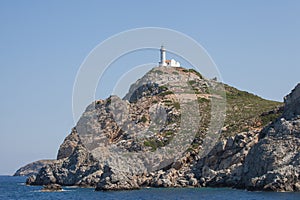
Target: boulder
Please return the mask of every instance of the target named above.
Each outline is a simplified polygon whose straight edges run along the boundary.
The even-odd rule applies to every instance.
[[[113,169],[108,166],[104,166],[104,170],[100,181],[97,185],[97,186],[95,190],[98,191],[102,191],[121,190],[129,190],[138,189],[140,188],[138,184],[137,176],[130,174],[129,174],[126,172],[122,172],[116,169]]]
[[[61,185],[57,184],[50,184],[46,185],[43,187],[41,191],[44,192],[53,192],[62,191],[62,189]]]

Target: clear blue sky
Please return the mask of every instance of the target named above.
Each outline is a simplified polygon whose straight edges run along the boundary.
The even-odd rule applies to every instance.
[[[35,160],[47,158],[55,158],[59,146],[74,124],[72,116],[72,90],[75,77],[80,65],[89,52],[99,43],[114,34],[129,29],[148,26],[171,28],[187,34],[203,45],[217,64],[223,78],[224,82],[243,90],[249,91],[265,98],[281,101],[300,80],[300,1],[287,0],[283,1],[269,0],[243,1],[239,0],[176,1],[80,1],[32,1],[0,0],[0,7],[0,113],[0,161],[0,174],[11,174],[22,165]]]

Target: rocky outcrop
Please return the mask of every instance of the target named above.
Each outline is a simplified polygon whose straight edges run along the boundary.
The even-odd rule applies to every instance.
[[[71,186],[71,185],[86,186],[95,186],[99,181],[102,174],[102,167],[97,160],[94,159],[92,155],[88,152],[86,148],[79,143],[73,150],[69,157],[57,160],[43,167],[39,171],[36,176],[30,176],[27,180],[27,184],[34,185],[42,185],[55,184]],[[69,138],[77,135],[76,129],[74,129]]]
[[[252,147],[245,161],[243,182],[245,187],[250,190],[290,191],[300,191],[300,134],[300,114],[299,110],[300,106],[300,85],[298,84],[296,88],[285,99],[285,105],[283,115],[275,122],[267,127],[261,132],[260,137],[261,137],[258,143]]]
[[[41,191],[44,192],[55,192],[62,191],[62,187],[58,184],[48,184],[50,185],[45,185],[42,189]]]
[[[280,190],[297,190],[298,170],[296,166],[298,159],[296,155],[298,140],[296,136],[298,132],[298,111],[295,107],[299,99],[296,88],[291,95],[287,96],[283,119],[269,125],[261,131],[263,126],[269,123],[282,113],[280,103],[265,100],[254,95],[226,86],[224,91],[220,90],[220,83],[213,80],[204,79],[197,71],[180,68],[173,68],[159,67],[153,69],[131,86],[127,95],[122,99],[116,96],[111,96],[107,99],[94,101],[89,105],[72,131],[60,146],[56,160],[42,167],[35,176],[30,176],[27,180],[27,184],[34,185],[47,185],[52,184],[94,187],[98,190],[120,190],[137,189],[143,187],[232,187],[253,189]],[[215,123],[221,118],[212,118],[213,113],[217,112],[221,116],[226,114],[213,109],[212,105],[222,108],[222,102],[227,94],[227,110],[225,123],[223,127],[213,129],[209,126],[218,127]],[[195,110],[200,110],[199,118],[195,117]],[[283,159],[283,155],[292,155],[287,157]],[[275,148],[283,144],[281,149]],[[280,159],[285,160],[278,164]],[[282,181],[286,184],[279,185]]]
[[[73,128],[71,134],[66,137],[64,141],[60,146],[57,156],[57,160],[67,158],[72,155],[74,151],[78,145],[80,141],[79,136],[75,128]]]
[[[137,181],[137,176],[124,172],[116,170],[111,169],[109,166],[105,166],[100,180],[96,187],[96,191],[118,190],[128,190],[139,189],[140,187]]]
[[[201,186],[220,187],[239,187],[242,183],[243,172],[245,159],[249,152],[252,146],[256,144],[258,140],[258,135],[259,135],[257,131],[250,131],[237,134],[236,136],[221,140],[210,152],[208,155],[198,161],[196,165],[193,167],[193,171],[198,179]]]
[[[15,172],[14,176],[27,176],[36,175],[42,167],[46,166],[46,165],[54,162],[54,160],[40,160],[28,164],[23,167],[22,167]]]
[[[300,114],[300,82],[292,91],[291,93],[284,98],[285,105],[283,117],[287,120],[289,120],[295,118],[299,118]]]

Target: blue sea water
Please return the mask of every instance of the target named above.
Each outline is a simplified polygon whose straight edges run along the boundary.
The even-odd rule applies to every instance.
[[[219,200],[226,199],[231,200],[235,199],[246,200],[277,200],[300,199],[300,193],[286,193],[264,192],[251,192],[242,190],[238,190],[226,188],[153,188],[129,191],[103,192],[96,192],[91,188],[84,188],[64,187],[63,192],[41,192],[41,186],[26,186],[24,183],[27,178],[24,177],[0,176],[0,199],[7,200],[11,199],[38,200],[65,199],[101,199],[105,200],[112,199],[112,200],[117,199],[125,200],[132,199],[150,200],[179,199],[177,200],[186,199],[206,199]]]

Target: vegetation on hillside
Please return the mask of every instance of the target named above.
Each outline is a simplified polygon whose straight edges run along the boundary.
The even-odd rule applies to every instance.
[[[215,80],[209,80],[204,78],[200,73],[193,69],[186,69],[181,67],[177,67],[170,73],[175,76],[185,76],[189,77],[188,82],[190,89],[183,85],[176,86],[179,90],[182,89],[182,94],[193,94],[197,95],[200,114],[200,125],[194,140],[189,150],[197,149],[201,144],[202,139],[207,134],[208,128],[211,122],[211,106],[213,98],[217,98],[226,99],[226,114],[224,124],[220,131],[221,137],[225,137],[234,136],[235,134],[251,130],[258,130],[260,129],[280,116],[283,103],[267,100],[245,91],[241,91],[233,87],[220,83]],[[150,147],[153,152],[158,148],[166,145],[176,134],[176,130],[171,132],[164,129],[152,131],[159,137],[153,137],[149,138],[144,141],[144,146]],[[153,103],[162,102],[165,107],[170,110],[174,109],[182,112],[180,104],[176,99],[175,95],[167,86],[163,85],[158,87],[160,92],[157,96],[161,101],[154,100]],[[163,76],[168,76],[168,73],[162,69],[156,69],[152,71]],[[176,116],[173,120],[167,120],[166,126],[172,123],[180,123],[180,117]],[[146,122],[145,116],[142,121]],[[224,87],[225,91],[221,89],[219,89]]]
[[[261,128],[274,120],[280,116],[281,114],[279,107],[283,105],[283,103],[267,100],[260,97],[256,95],[249,93],[245,91],[241,91],[225,84],[227,107],[225,123],[224,123],[226,127],[224,131],[225,135],[233,135],[240,132],[246,131],[257,128]]]

